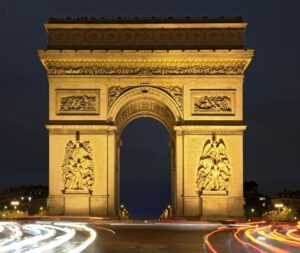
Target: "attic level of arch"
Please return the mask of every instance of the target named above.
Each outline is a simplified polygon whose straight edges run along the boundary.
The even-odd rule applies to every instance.
[[[89,19],[49,19],[49,23],[45,25],[48,32],[48,49],[73,49],[78,50],[87,49],[91,50],[99,49],[110,50],[114,49],[127,50],[143,50],[148,49],[152,50],[193,49],[244,49],[244,44],[243,33],[246,25],[240,17],[235,18],[199,18],[189,19],[185,18],[163,19],[103,19],[99,18]]]

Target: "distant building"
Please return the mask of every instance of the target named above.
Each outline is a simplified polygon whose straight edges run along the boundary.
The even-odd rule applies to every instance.
[[[295,191],[284,189],[284,190],[272,196],[272,200],[271,201],[274,209],[275,205],[276,204],[282,204],[287,207],[297,211],[299,214],[300,212],[300,190],[296,191]]]
[[[0,210],[13,210],[14,208],[28,213],[30,214],[34,214],[38,213],[41,208],[46,210],[47,205],[48,187],[40,185],[32,185],[28,186],[18,186],[10,187],[0,191]],[[17,203],[16,207],[11,203],[13,202]]]
[[[266,212],[270,204],[270,197],[259,192],[258,189],[258,184],[254,181],[247,181],[245,182],[244,183],[244,201],[245,199],[244,207],[245,215],[247,218],[260,217]]]

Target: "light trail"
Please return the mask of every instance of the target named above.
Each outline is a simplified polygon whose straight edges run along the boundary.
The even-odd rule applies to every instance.
[[[265,235],[260,232],[263,230],[268,230],[271,228],[268,226],[264,226],[260,228],[250,229],[249,229],[245,231],[245,235],[253,242],[269,250],[271,250],[271,252],[280,253],[290,253],[289,251],[276,247],[264,241],[262,241],[262,238],[266,238],[266,235]],[[258,237],[254,236],[255,233],[259,234],[263,234],[261,235],[264,237]]]
[[[221,227],[211,232],[205,236],[204,240],[205,244],[209,249],[212,253],[218,253],[218,252],[210,241],[210,238],[216,234],[222,232],[230,230],[232,230],[232,228],[226,227]]]
[[[240,239],[238,235],[243,232],[245,232],[248,228],[249,230],[249,227],[245,227],[243,228],[239,228],[235,231],[234,236],[234,237],[241,245],[252,248],[254,250],[260,253],[268,253],[267,251],[263,250],[252,244],[246,241],[244,241],[241,239]]]
[[[54,252],[65,252],[80,253],[93,243],[97,236],[96,232],[83,223],[63,222],[56,222],[21,224],[14,222],[0,222],[0,235],[2,239],[0,241],[0,252],[8,252],[6,253],[14,252],[31,253]],[[86,239],[82,241],[83,235]],[[78,241],[76,236],[80,236]]]
[[[238,250],[237,252],[266,253],[272,252],[273,253],[285,253],[300,252],[300,236],[299,225],[285,224],[278,224],[266,225],[262,223],[245,223],[238,226],[234,226],[222,227],[218,229],[214,230],[205,236],[204,240],[206,248],[212,253],[226,252],[224,248],[220,249],[220,245],[225,245],[229,235],[231,239],[231,235],[227,233],[221,237],[221,234],[231,230],[234,231],[233,235],[236,245],[242,246],[242,251]],[[223,238],[224,243],[220,243],[220,238]],[[229,248],[227,252],[232,252]],[[218,238],[215,236],[219,234]]]
[[[299,230],[295,229],[290,229],[286,234],[288,237],[292,239],[300,242],[300,234],[297,234],[297,231]]]

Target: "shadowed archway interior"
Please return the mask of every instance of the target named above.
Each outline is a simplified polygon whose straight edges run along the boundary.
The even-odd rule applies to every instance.
[[[128,210],[130,215],[135,218],[157,218],[166,206],[171,203],[171,170],[169,141],[170,137],[168,132],[165,126],[157,120],[150,118],[138,118],[129,123],[124,129],[121,136],[122,140],[122,146],[120,156],[120,203],[125,205]]]

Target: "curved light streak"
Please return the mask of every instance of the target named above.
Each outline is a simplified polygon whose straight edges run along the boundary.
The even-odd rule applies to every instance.
[[[68,252],[79,253],[85,250],[90,244],[94,242],[97,236],[96,232],[85,224],[81,223],[65,222],[54,222],[26,224],[21,224],[14,222],[0,222],[0,232],[1,236],[0,245],[0,252],[7,252],[16,251],[24,253],[40,253],[49,251],[58,252],[66,252],[64,246],[68,242]],[[77,233],[82,233],[83,231],[86,235],[87,239],[82,242],[80,238],[80,245],[76,240]]]
[[[228,225],[227,229],[224,227],[214,230],[205,236],[204,240],[206,246],[210,252],[215,253],[219,253],[224,252],[224,248],[218,251],[217,247],[222,244],[219,238],[218,242],[218,246],[213,244],[213,237],[219,233],[223,233],[229,229],[233,229],[234,233],[233,234],[234,242],[241,245],[246,252],[251,252],[266,253],[270,252],[275,253],[283,253],[300,252],[300,236],[299,225],[288,223],[275,224],[267,225],[260,222],[258,223],[243,223],[238,226],[234,225]],[[220,238],[225,238],[228,234],[225,235],[218,237]],[[226,239],[224,239],[224,244],[226,243]]]

